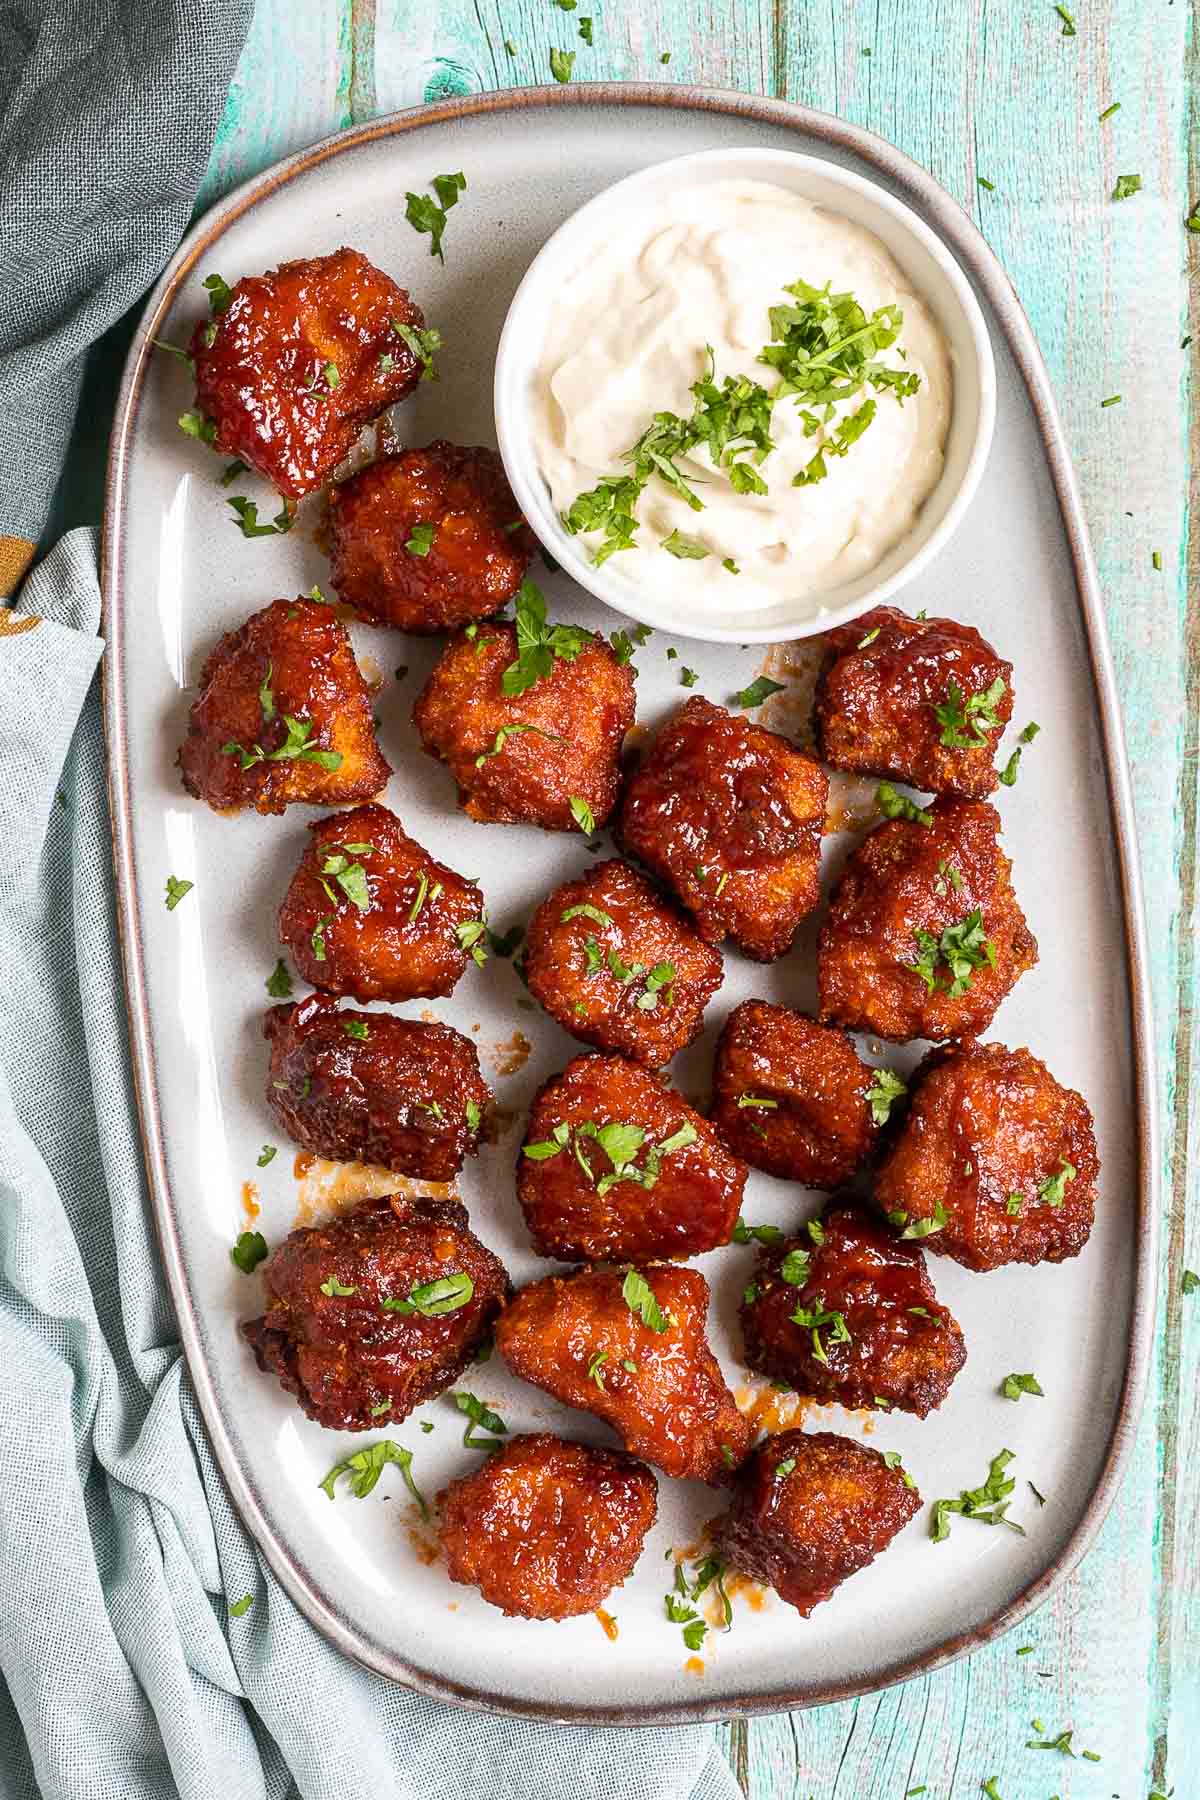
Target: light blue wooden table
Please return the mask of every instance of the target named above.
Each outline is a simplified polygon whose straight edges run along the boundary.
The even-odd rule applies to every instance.
[[[578,39],[578,16],[547,0],[261,0],[217,142],[201,203],[296,148],[371,115],[469,91],[549,82],[551,47],[577,50],[576,77],[728,86],[795,100],[879,132],[917,160],[972,212],[1010,274],[1042,344],[1069,429],[1101,571],[1134,771],[1152,945],[1165,1162],[1161,1322],[1150,1392],[1134,1462],[1097,1545],[1074,1579],[1018,1634],[945,1671],[860,1702],[716,1729],[751,1800],[899,1800],[916,1787],[930,1800],[968,1800],[990,1776],[1003,1800],[1146,1800],[1153,1790],[1195,1800],[1200,1784],[1200,1293],[1181,1295],[1183,1268],[1200,1269],[1200,1210],[1185,1208],[1200,1146],[1200,1108],[1192,1107],[1193,1063],[1200,1060],[1195,964],[1197,775],[1200,768],[1200,610],[1188,603],[1200,550],[1188,548],[1189,398],[1188,275],[1200,257],[1200,236],[1183,228],[1200,180],[1187,164],[1195,53],[1187,0],[1073,0],[1075,35],[1045,0],[660,0],[579,0],[595,19],[594,49]],[[1024,1748],[1034,1716],[1103,1753],[1099,1764]],[[1110,198],[1117,173],[1140,173],[1143,191],[1119,203]]]

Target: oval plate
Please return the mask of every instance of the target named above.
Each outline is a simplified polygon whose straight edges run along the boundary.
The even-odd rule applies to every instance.
[[[153,295],[128,360],[112,442],[105,527],[106,707],[115,858],[136,1082],[158,1231],[191,1374],[223,1473],[246,1524],[294,1601],[344,1652],[402,1683],[463,1704],[572,1722],[675,1722],[808,1705],[862,1693],[946,1663],[1012,1626],[1067,1576],[1094,1537],[1114,1494],[1142,1400],[1153,1314],[1155,1128],[1145,958],[1128,777],[1098,590],[1076,487],[1041,357],[1005,276],[965,214],[923,171],[877,138],[799,107],[730,93],[609,85],[489,94],[387,117],[314,146],[238,190],[196,225]],[[900,1451],[927,1500],[977,1485],[1000,1447],[1014,1450],[1014,1512],[1027,1536],[957,1520],[947,1543],[930,1544],[925,1510],[887,1552],[806,1622],[770,1595],[758,1611],[739,1598],[731,1632],[710,1634],[698,1671],[662,1611],[670,1547],[690,1543],[721,1500],[708,1489],[662,1481],[659,1521],[633,1578],[611,1598],[615,1642],[589,1617],[554,1626],[506,1619],[421,1558],[420,1529],[393,1469],[368,1500],[328,1500],[316,1484],[360,1439],[320,1431],[254,1366],[235,1329],[260,1306],[258,1282],[233,1270],[227,1250],[244,1223],[243,1183],[258,1184],[267,1239],[276,1243],[313,1202],[311,1174],[297,1186],[287,1146],[260,1172],[256,1157],[274,1132],[262,1101],[264,980],[277,958],[273,916],[313,814],[220,819],[184,795],[172,762],[201,660],[216,636],[270,599],[328,579],[311,501],[288,537],[240,538],[213,458],[175,428],[192,395],[180,364],[151,352],[150,337],[182,342],[205,304],[199,278],[216,269],[227,279],[351,242],[412,290],[447,340],[442,375],[398,412],[409,440],[491,441],[491,358],[509,300],[532,255],[572,208],[633,168],[693,150],[750,142],[824,155],[882,182],[940,233],[972,279],[992,331],[1000,381],[996,441],[980,492],[957,536],[905,599],[977,624],[1015,662],[1019,717],[1042,723],[1015,790],[1001,790],[1006,842],[1042,960],[1000,1011],[995,1036],[1031,1048],[1088,1097],[1097,1119],[1104,1168],[1096,1228],[1084,1256],[1064,1266],[976,1275],[931,1258],[938,1290],[964,1324],[971,1355],[944,1408],[926,1423],[810,1408],[810,1419]],[[397,770],[387,796],[418,840],[482,881],[497,930],[524,920],[550,886],[589,862],[581,840],[471,824],[454,811],[450,777],[419,751],[408,712],[437,646],[354,627],[356,647],[386,677],[378,700],[383,748]],[[510,965],[496,958],[431,1011],[474,1034],[503,1106],[521,1116],[535,1087],[577,1048],[525,996]],[[725,700],[764,667],[760,651],[668,641],[656,633],[638,652],[640,721],[653,725],[682,698],[679,670],[690,664],[710,698]],[[671,1069],[685,1094],[706,1093],[714,1036],[731,1005],[751,995],[810,1006],[814,987],[811,920],[791,957],[765,970],[732,955],[704,1035]],[[512,1195],[519,1121],[460,1183],[475,1225],[520,1282],[547,1268],[529,1253]],[[605,1428],[509,1378],[495,1360],[472,1370],[470,1385],[518,1430],[549,1425],[600,1442]],[[399,1429],[428,1493],[475,1461],[446,1396]],[[448,223],[444,269],[403,219],[404,192],[461,167],[470,185]],[[732,1248],[699,1261],[714,1287],[712,1335],[737,1386],[736,1309],[752,1252]],[[747,1190],[746,1216],[792,1225],[816,1200],[760,1175]],[[789,687],[758,716],[784,730],[798,723],[807,662],[785,648],[767,658]],[[557,576],[541,577],[553,612],[610,630],[623,624]],[[1010,1370],[1036,1370],[1047,1397],[1011,1404],[996,1389]],[[196,883],[176,912],[162,906],[168,872]],[[259,482],[241,480],[265,518],[275,510]],[[835,867],[851,839],[826,840]]]

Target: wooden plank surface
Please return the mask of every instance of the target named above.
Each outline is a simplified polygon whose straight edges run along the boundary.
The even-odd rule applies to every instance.
[[[1046,356],[1070,434],[1102,576],[1135,782],[1153,964],[1164,1149],[1163,1299],[1151,1391],[1133,1464],[1097,1545],[1076,1577],[1019,1633],[942,1673],[858,1702],[716,1729],[751,1800],[898,1800],[918,1786],[933,1800],[975,1796],[990,1776],[1004,1800],[1139,1800],[1174,1783],[1179,1800],[1200,1791],[1200,1304],[1180,1291],[1183,1268],[1200,1269],[1200,1217],[1186,1209],[1200,1155],[1200,1123],[1190,1097],[1200,1058],[1195,959],[1197,782],[1200,771],[1200,618],[1195,607],[1200,551],[1188,544],[1189,404],[1188,301],[1200,240],[1182,228],[1200,177],[1187,155],[1196,138],[1194,59],[1186,0],[1075,0],[1075,35],[1044,0],[672,0],[654,9],[629,0],[583,0],[570,12],[547,0],[445,0],[437,7],[396,0],[260,0],[201,198],[204,204],[287,152],[349,122],[442,96],[550,80],[550,48],[574,49],[577,79],[646,79],[728,86],[798,100],[879,132],[921,163],[978,219],[1026,306]],[[1024,1748],[1034,1716],[1102,1754],[1098,1764]],[[1116,173],[1140,173],[1144,191],[1121,203],[1110,199]],[[595,47],[579,39],[577,19],[591,9]]]

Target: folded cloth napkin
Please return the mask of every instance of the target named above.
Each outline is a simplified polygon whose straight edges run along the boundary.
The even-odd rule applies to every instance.
[[[264,1796],[517,1800],[565,1797],[730,1800],[738,1791],[710,1730],[575,1730],[464,1713],[397,1688],[340,1657],[272,1579],[230,1504],[198,1415],[157,1258],[133,1101],[114,910],[97,666],[101,655],[95,535],[84,529],[66,535],[27,577],[12,608],[0,608],[0,1282],[0,1787],[4,1800],[258,1800]],[[0,145],[0,555],[7,548],[10,587],[43,527],[70,435],[86,348],[139,297],[172,252],[186,224],[248,16],[248,0],[8,0]],[[253,1609],[231,1622],[228,1602],[251,1593]]]

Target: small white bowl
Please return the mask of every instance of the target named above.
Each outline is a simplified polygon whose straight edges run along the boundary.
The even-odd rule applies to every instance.
[[[543,546],[578,584],[621,614],[657,628],[708,641],[759,642],[812,635],[852,618],[893,595],[922,572],[955,530],[977,488],[991,443],[995,411],[995,369],[987,328],[971,288],[948,249],[914,212],[873,182],[825,160],[787,151],[748,148],[699,152],[653,165],[608,188],[567,218],[532,262],[510,305],[496,357],[494,403],[499,448],[515,498]],[[630,579],[618,554],[598,567],[591,562],[586,544],[564,530],[538,465],[532,434],[534,384],[549,317],[564,277],[581,267],[592,248],[622,230],[622,211],[633,198],[729,178],[766,180],[840,214],[876,234],[934,315],[947,341],[953,376],[953,401],[943,471],[911,530],[864,575],[825,594],[781,601],[720,625]]]

